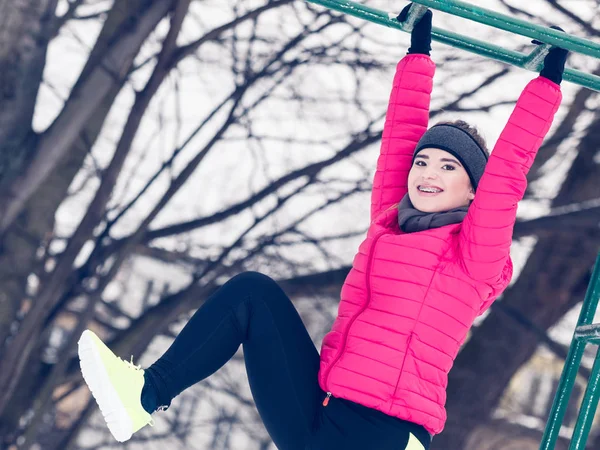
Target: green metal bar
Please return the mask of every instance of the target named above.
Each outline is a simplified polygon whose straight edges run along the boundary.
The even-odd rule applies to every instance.
[[[571,69],[565,69],[563,77],[563,80],[600,92],[600,77],[577,70]]]
[[[544,59],[547,55],[552,46],[549,44],[543,44],[545,45],[540,45],[528,54],[524,62],[523,67],[528,70],[535,71],[541,71]]]
[[[508,49],[480,40],[448,31],[432,27],[432,39],[439,42],[492,59],[526,69],[535,72],[539,72],[543,58],[539,58],[541,50],[537,50],[537,60],[535,50],[530,55]],[[351,1],[343,0],[306,0],[377,24],[407,32],[411,27],[399,23],[395,18],[398,13],[389,13]],[[553,43],[558,41],[562,45],[573,45],[583,49],[580,39],[548,28],[541,27],[543,32],[528,32],[528,34],[543,42]],[[566,69],[563,76],[563,80],[600,92],[600,77],[573,69]],[[595,52],[596,43],[592,43],[589,51]],[[432,2],[435,0],[419,0],[414,3]],[[561,35],[559,41],[555,34]]]
[[[433,27],[432,32],[432,39],[455,47],[476,53],[514,65],[519,65],[524,57],[522,53],[516,51],[510,50],[479,40],[448,31]],[[403,31],[405,31],[403,25],[395,19],[398,13],[389,13],[351,1],[329,0],[308,0],[308,1],[378,24]]]
[[[574,450],[585,449],[587,441],[595,415],[600,397],[600,351],[596,356],[595,361],[588,383],[575,427],[569,450]]]
[[[412,2],[437,10],[461,17],[513,33],[528,37],[572,51],[600,59],[600,44],[586,39],[573,36],[563,32],[535,24],[458,0],[412,0]]]
[[[550,414],[540,446],[540,450],[550,450],[554,449],[558,438],[561,425],[565,415],[568,403],[578,371],[585,348],[585,341],[576,338],[574,333],[574,337],[570,347],[568,353],[558,386],[556,395],[551,409]],[[592,276],[580,313],[576,329],[585,325],[591,325],[600,300],[600,252],[595,263],[595,267]]]
[[[413,4],[409,9],[407,18],[402,24],[402,29],[407,32],[411,32],[413,30],[414,26],[424,15],[427,12],[428,8],[421,5]]]

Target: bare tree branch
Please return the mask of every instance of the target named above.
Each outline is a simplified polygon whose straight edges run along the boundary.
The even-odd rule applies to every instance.
[[[262,13],[271,9],[279,7],[286,4],[292,3],[292,0],[276,0],[274,1],[269,1],[263,6],[247,13],[247,14],[236,19],[230,23],[214,29],[197,40],[178,49],[173,64],[175,64],[192,54],[205,42],[213,40],[222,33],[225,29],[235,28],[238,24],[250,19],[254,19]]]
[[[172,5],[172,0],[159,0],[154,2],[137,22],[136,27],[129,33],[122,36],[107,53],[100,64],[93,70],[85,81],[75,90],[54,122],[40,137],[35,156],[22,173],[11,185],[4,197],[0,199],[0,233],[4,233],[15,219],[31,195],[36,191],[74,143],[86,123],[112,86],[123,83],[127,76],[129,66],[142,43],[166,14]],[[4,408],[0,400],[0,411]]]
[[[587,231],[600,233],[600,199],[594,199],[571,205],[567,205],[554,208],[545,216],[534,219],[522,221],[517,221],[514,228],[513,237],[517,238],[529,235],[566,234],[564,235],[578,234]]]
[[[378,141],[381,137],[381,131],[374,133],[367,129],[363,133],[358,135],[342,150],[332,157],[320,162],[314,163],[285,175],[274,181],[247,199],[220,212],[207,217],[181,223],[155,230],[149,230],[143,238],[143,242],[149,242],[155,239],[182,233],[217,222],[221,221],[244,210],[275,192],[284,186],[296,180],[306,177],[314,177],[318,176],[320,172],[358,151],[362,150],[367,146]]]
[[[561,5],[559,3],[557,0],[547,0],[548,3],[555,9],[579,25],[588,32],[590,36],[600,36],[600,30],[594,27],[591,22],[585,20],[579,16],[574,13],[572,9],[568,9]]]
[[[556,152],[559,144],[570,136],[573,131],[575,124],[586,111],[586,102],[594,95],[594,91],[582,88],[577,93],[574,98],[571,106],[563,119],[552,135],[547,138],[539,151],[532,165],[528,179],[531,187],[531,182],[537,180],[545,174],[540,170],[544,165]],[[593,73],[598,76],[600,73],[600,64]]]
[[[76,17],[75,13],[76,13],[77,8],[83,4],[85,0],[74,0],[69,2],[69,6],[67,10],[63,15],[59,17],[55,17],[53,26],[52,35],[55,36],[57,35],[64,24],[75,17]],[[97,18],[97,14],[95,15]],[[103,13],[98,13],[99,14]]]

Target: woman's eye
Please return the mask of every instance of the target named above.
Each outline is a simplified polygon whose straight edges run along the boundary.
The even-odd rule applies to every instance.
[[[455,167],[451,165],[448,165],[448,164],[442,167],[447,168],[446,170],[455,170]]]
[[[425,164],[425,162],[420,160],[418,161],[417,162],[416,160],[415,165],[420,166],[424,166]]]

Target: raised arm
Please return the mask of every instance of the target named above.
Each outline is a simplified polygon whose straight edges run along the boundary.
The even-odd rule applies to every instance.
[[[407,193],[407,181],[414,150],[418,142],[427,129],[429,114],[430,98],[432,87],[435,65],[428,55],[408,54],[398,63],[386,116],[382,137],[380,154],[377,161],[377,166],[372,189],[371,214],[372,221],[379,213],[400,200]]]
[[[429,56],[431,48],[431,30],[432,14],[429,10],[417,24],[411,33],[411,45],[406,56],[398,63],[387,110],[380,151],[373,183],[371,202],[371,221],[380,213],[401,200],[407,191],[407,181],[413,153],[417,143],[427,129],[431,94],[435,69],[435,65]],[[406,20],[410,4],[397,16],[400,22]]]
[[[510,260],[510,249],[518,202],[523,198],[527,184],[526,176],[543,141],[552,124],[554,116],[560,105],[562,98],[560,85],[569,51],[561,48],[553,47],[545,58],[540,76],[529,82],[521,94],[511,115],[494,148],[478,186],[475,197],[463,222],[459,238],[459,245],[464,267],[472,277],[487,282],[495,288],[505,288],[512,275],[512,264]],[[481,312],[494,300],[493,295],[481,306]],[[562,31],[560,27],[551,27]]]
[[[529,82],[521,94],[514,109],[493,150],[478,186],[475,197],[463,222],[459,238],[459,245],[465,269],[473,278],[497,284],[510,268],[510,249],[518,202],[523,198],[527,184],[526,177],[538,150],[551,125],[562,98],[560,85],[540,75],[539,77]]]

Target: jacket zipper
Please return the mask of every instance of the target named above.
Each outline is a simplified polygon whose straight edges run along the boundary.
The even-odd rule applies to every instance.
[[[370,274],[372,262],[374,255],[374,251],[375,245],[380,237],[385,233],[385,230],[378,233],[374,238],[370,248],[366,274],[367,295],[367,299],[364,305],[355,316],[353,316],[349,324],[343,337],[343,342],[340,351],[334,360],[330,365],[325,376],[325,385],[328,389],[328,379],[331,371],[334,366],[339,360],[344,352],[347,341],[347,337],[352,325],[359,315],[363,313],[369,305],[371,297],[370,278]],[[332,395],[332,393],[328,391],[326,397],[323,402],[323,406],[327,406]]]

